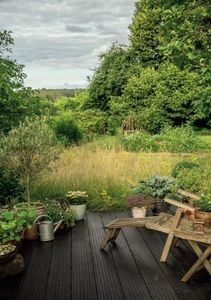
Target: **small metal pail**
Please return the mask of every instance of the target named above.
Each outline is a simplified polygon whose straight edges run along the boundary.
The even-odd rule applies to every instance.
[[[53,222],[51,218],[47,215],[42,215],[38,217],[37,217],[34,222],[35,225],[38,225],[39,229],[40,240],[43,241],[50,241],[54,240],[54,231]],[[44,217],[49,219],[50,220],[45,220],[38,222],[41,218],[45,218]]]

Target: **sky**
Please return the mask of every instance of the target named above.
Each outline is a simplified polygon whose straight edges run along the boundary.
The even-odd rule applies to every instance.
[[[13,57],[21,64],[25,65],[24,72],[28,75],[24,85],[34,88],[66,88],[85,87],[87,84],[87,76],[91,75],[94,69],[99,63],[98,57],[100,53],[107,51],[112,44],[116,42],[123,44],[128,44],[128,27],[133,16],[135,0],[27,0],[0,0],[0,30],[4,29],[13,31],[12,35],[15,41],[15,45],[13,49]]]

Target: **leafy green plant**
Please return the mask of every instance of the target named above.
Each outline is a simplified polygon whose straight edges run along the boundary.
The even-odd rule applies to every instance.
[[[31,227],[36,217],[36,212],[32,209],[25,209],[23,210],[7,210],[2,212],[0,216],[0,242],[4,243],[9,241],[13,241],[14,240],[19,241],[21,237],[21,235],[25,227]]]
[[[75,224],[75,213],[69,208],[67,209],[63,212],[63,218],[64,224],[65,224],[67,229],[69,229],[69,228],[74,226]]]
[[[192,152],[200,148],[200,143],[202,143],[199,138],[191,127],[186,126],[183,126],[179,127],[174,127],[176,128],[171,127],[167,127],[163,130],[159,136],[161,140],[161,149],[165,151],[174,152]]]
[[[197,206],[201,211],[207,212],[211,212],[211,193],[210,193],[206,195],[202,195],[198,201],[197,199],[194,203],[196,207]]]
[[[176,178],[176,182],[179,188],[195,193],[197,193],[200,191],[202,184],[203,180],[202,175],[202,170],[200,173],[197,167],[192,169],[182,169],[178,174]]]
[[[123,146],[125,150],[130,151],[136,152],[140,151],[151,152],[157,152],[158,150],[158,145],[155,140],[149,133],[143,131],[132,134],[130,134],[122,136],[121,141]]]
[[[88,200],[88,196],[87,192],[83,191],[68,191],[65,196],[67,200],[68,200],[71,205],[79,205],[86,204]]]
[[[155,175],[148,180],[146,181],[141,181],[139,186],[133,188],[133,192],[136,194],[143,193],[152,196],[156,201],[160,201],[164,200],[165,196],[167,196],[167,195],[175,190],[175,180],[171,178],[163,176]]]
[[[181,170],[188,169],[193,169],[195,168],[200,169],[200,165],[197,163],[192,162],[190,161],[184,160],[176,164],[172,171],[172,175],[175,179],[176,178],[178,174],[179,174]]]
[[[52,219],[53,223],[56,223],[62,220],[63,218],[63,210],[62,210],[60,205],[58,204],[60,203],[50,203],[50,200],[46,205],[45,213],[43,213],[47,215]]]
[[[10,199],[14,198],[18,199],[18,200],[23,198],[24,189],[20,182],[20,176],[15,172],[11,170],[8,170],[2,167],[0,167],[0,204],[5,205]]]

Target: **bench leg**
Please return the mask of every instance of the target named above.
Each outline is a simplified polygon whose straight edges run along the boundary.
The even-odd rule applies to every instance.
[[[100,248],[100,250],[104,250],[104,249],[108,242],[112,241],[113,242],[115,241],[121,229],[122,228],[118,228],[112,229],[114,228],[108,228],[106,232],[106,234],[104,238],[101,243]]]
[[[183,282],[187,282],[192,275],[196,272],[197,272],[197,271],[202,264],[204,264],[204,263],[209,255],[211,254],[211,246],[209,246],[200,256],[199,258],[189,270],[183,277],[181,280]]]

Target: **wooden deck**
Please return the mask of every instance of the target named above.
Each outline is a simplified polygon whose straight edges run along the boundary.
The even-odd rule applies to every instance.
[[[159,260],[165,240],[165,235],[151,230],[143,229],[125,228],[118,237],[116,244],[107,247],[105,253],[99,250],[100,242],[104,234],[103,225],[118,217],[128,217],[127,213],[106,213],[100,214],[88,213],[85,220],[81,222],[67,234],[57,236],[54,242],[26,242],[22,250],[25,260],[26,269],[23,274],[0,281],[0,300],[11,300],[64,300],[68,299],[79,300],[92,300],[99,299],[110,300],[117,299],[146,300],[150,299],[161,300],[187,299],[196,300],[211,299],[211,279],[204,269],[195,275],[188,284],[181,283],[180,279],[196,258],[193,252],[186,243],[182,243],[180,247],[171,251],[167,263],[160,263]]]

